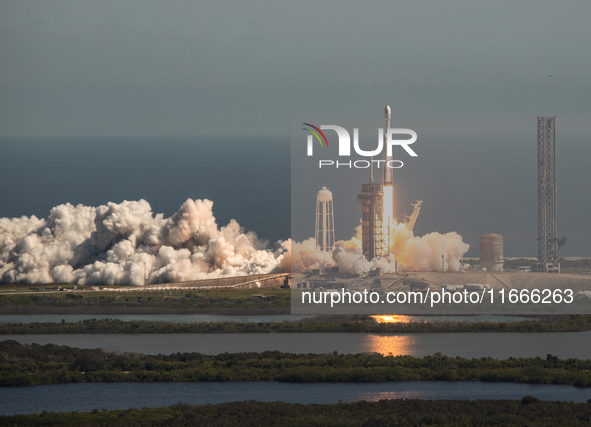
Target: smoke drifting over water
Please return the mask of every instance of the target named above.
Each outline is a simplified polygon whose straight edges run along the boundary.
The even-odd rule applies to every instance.
[[[34,217],[0,218],[0,283],[54,283],[143,285],[145,264],[149,283],[162,283],[275,272],[289,266],[289,260],[285,260],[286,241],[278,251],[267,250],[264,243],[258,240],[255,233],[245,232],[235,220],[219,229],[212,211],[213,202],[206,200],[194,200],[188,199],[172,217],[164,218],[162,214],[154,215],[147,200],[127,201],[94,207],[66,204],[53,207],[47,220]]]

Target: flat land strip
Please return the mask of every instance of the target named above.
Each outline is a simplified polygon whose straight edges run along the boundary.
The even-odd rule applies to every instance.
[[[499,426],[518,427],[556,426],[582,427],[591,424],[591,403],[554,402],[542,401],[527,396],[517,401],[504,400],[441,400],[433,401],[412,399],[400,400],[382,400],[378,402],[363,401],[352,403],[302,405],[278,402],[268,403],[252,401],[235,402],[212,405],[190,405],[181,403],[167,407],[100,411],[63,413],[45,412],[41,414],[0,417],[0,425],[55,426],[59,425],[78,426],[132,426],[136,427],[181,426],[222,426],[226,427],[275,426],[324,426],[328,425],[348,427],[392,425],[413,427],[426,426]]]
[[[392,323],[378,323],[372,316],[358,315],[337,315],[333,316],[319,316],[292,321],[274,322],[202,322],[184,323],[153,321],[125,321],[113,319],[88,319],[75,322],[51,323],[0,323],[0,335],[31,334],[125,334],[194,333],[264,333],[339,332],[377,333],[446,333],[469,332],[530,332],[534,333],[555,332],[579,332],[591,330],[591,315],[557,316],[542,317],[538,320],[526,320],[517,322],[434,322]]]
[[[471,359],[457,357],[451,358],[439,353],[421,358],[410,356],[386,356],[375,353],[367,354],[291,354],[275,351],[212,355],[205,355],[198,353],[177,353],[169,355],[149,355],[130,353],[106,352],[100,349],[81,349],[51,344],[41,345],[36,344],[24,345],[12,340],[0,341],[0,386],[27,386],[77,382],[159,382],[182,381],[269,381],[292,382],[376,382],[399,381],[475,381],[573,385],[579,387],[591,387],[591,360],[568,359],[562,360],[549,354],[544,358],[510,358],[506,360],[496,360],[491,358]]]

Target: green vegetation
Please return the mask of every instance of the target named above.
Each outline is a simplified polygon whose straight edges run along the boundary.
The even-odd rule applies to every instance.
[[[206,313],[229,314],[278,314],[290,312],[290,290],[266,288],[258,289],[224,289],[157,291],[153,290],[145,293],[138,287],[138,291],[130,292],[95,291],[57,292],[26,292],[22,288],[19,293],[0,293],[0,314],[76,314],[140,314],[163,314],[170,313],[179,314]],[[252,295],[272,296],[261,300],[253,299]]]
[[[530,267],[534,262],[537,262],[533,259],[524,258],[520,258],[510,259],[504,258],[504,264],[503,262],[504,269],[515,269],[522,266],[526,267]],[[479,259],[475,259],[471,262],[477,264],[479,263]]]
[[[591,258],[570,259],[558,258],[557,262],[561,264],[561,273],[566,274],[588,274],[591,270]],[[535,259],[519,258],[510,259],[504,258],[504,267],[506,270],[515,269],[522,266],[529,267],[537,261]],[[476,259],[471,262],[478,263],[478,259]]]
[[[561,316],[553,316],[541,317],[540,320],[505,323],[501,322],[426,322],[404,323],[377,323],[372,317],[361,315],[319,316],[298,321],[270,322],[214,322],[180,323],[153,321],[124,321],[112,319],[90,319],[77,322],[49,323],[0,323],[0,335],[17,334],[77,334],[81,333],[100,334],[179,333],[277,333],[300,332],[348,332],[371,333],[440,333],[463,332],[573,332],[591,330],[591,315]]]
[[[572,259],[558,258],[558,263],[560,263],[562,268],[572,268],[576,269],[578,268],[590,270],[591,268],[591,258],[582,258],[574,260]]]
[[[129,353],[109,353],[99,349],[82,349],[53,345],[22,345],[14,340],[0,342],[0,386],[28,386],[45,384],[79,382],[132,382],[195,381],[272,381],[295,382],[374,382],[397,381],[475,381],[550,384],[567,384],[583,387],[591,386],[591,360],[568,359],[563,361],[549,354],[546,359],[536,358],[509,358],[509,360],[452,358],[438,354],[421,358],[409,356],[386,356],[375,353],[369,354],[345,355],[288,354],[277,352],[222,354],[213,356],[196,353],[179,353],[168,355],[148,355]]]
[[[526,426],[530,427],[555,425],[566,426],[588,426],[591,422],[591,404],[580,403],[539,401],[535,397],[527,396],[520,401],[498,400],[480,400],[476,401],[460,400],[451,401],[401,400],[383,400],[376,402],[341,403],[332,405],[305,405],[276,402],[268,403],[251,401],[193,406],[181,403],[168,407],[102,411],[62,413],[46,412],[41,414],[0,417],[0,425],[55,426],[59,425],[78,426],[132,426],[136,427],[179,426],[245,426],[317,426],[336,425],[346,427],[390,425],[414,427],[429,426]]]

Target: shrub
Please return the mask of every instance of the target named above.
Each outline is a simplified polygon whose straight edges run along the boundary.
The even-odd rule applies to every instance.
[[[521,404],[526,405],[533,403],[539,402],[539,399],[533,396],[526,396],[521,399]]]

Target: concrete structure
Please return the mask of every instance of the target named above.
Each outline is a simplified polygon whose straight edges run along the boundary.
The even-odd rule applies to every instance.
[[[514,289],[551,289],[571,289],[576,293],[578,291],[591,292],[591,275],[571,274],[550,275],[541,273],[527,273],[510,271],[496,272],[475,271],[462,273],[458,272],[411,272],[400,275],[389,273],[382,273],[380,277],[382,287],[386,289],[424,289],[429,288],[434,289],[459,290],[463,291],[467,287],[473,289],[503,289],[507,290]],[[335,289],[346,288],[351,281],[362,279],[371,283],[374,278],[369,276],[364,277],[340,278],[336,281],[330,281],[330,275],[322,275],[314,278],[309,275],[296,273],[292,276],[295,283],[308,283],[310,288],[321,286],[326,289]]]
[[[406,280],[424,281],[428,283],[433,287],[440,286],[444,284],[448,285],[485,284],[489,285],[491,289],[503,289],[507,290],[514,289],[552,289],[571,289],[575,292],[579,290],[586,290],[591,291],[591,275],[571,274],[550,275],[541,273],[527,273],[510,271],[496,272],[492,272],[474,271],[465,273],[453,272],[442,273],[438,272],[414,272],[406,274]],[[383,276],[383,281],[395,280],[396,276],[392,274],[387,274]]]
[[[334,222],[334,216],[333,197],[331,192],[325,187],[324,187],[317,193],[316,206],[316,220],[315,233],[316,245],[320,246],[320,250],[326,252],[331,252],[335,243]]]
[[[480,269],[487,271],[503,271],[503,236],[495,233],[487,233],[480,236],[479,242],[480,260]]]
[[[219,289],[223,288],[246,289],[278,287],[288,287],[291,279],[291,273],[271,273],[267,274],[227,277],[180,282],[148,285],[145,287],[146,291],[163,290],[178,290],[201,289]],[[122,292],[136,292],[145,288],[131,285],[130,287],[110,288],[102,288],[103,291]]]

